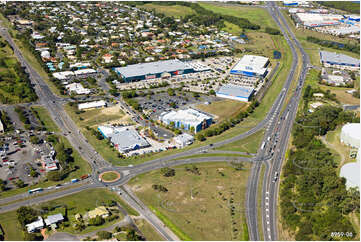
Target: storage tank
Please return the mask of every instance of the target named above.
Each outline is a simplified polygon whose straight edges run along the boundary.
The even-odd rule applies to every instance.
[[[342,127],[341,134],[340,136],[341,142],[354,148],[360,148],[361,127],[361,124],[359,123],[348,123]]]

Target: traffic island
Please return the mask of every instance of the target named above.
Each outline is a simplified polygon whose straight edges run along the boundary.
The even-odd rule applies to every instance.
[[[101,181],[106,183],[110,183],[118,181],[121,177],[120,173],[119,173],[115,171],[106,171],[108,172],[104,172],[99,175],[99,177]]]

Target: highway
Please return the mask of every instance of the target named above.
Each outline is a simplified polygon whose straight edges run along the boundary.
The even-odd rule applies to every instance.
[[[301,64],[301,71],[297,81],[297,86],[290,100],[287,104],[282,114],[277,113],[277,117],[272,122],[264,137],[263,141],[265,145],[263,149],[259,150],[259,155],[265,155],[262,153],[271,153],[271,158],[263,161],[265,165],[265,171],[262,184],[262,199],[260,205],[256,205],[249,210],[250,237],[255,240],[260,240],[259,235],[259,225],[257,223],[257,207],[261,205],[262,226],[264,238],[262,239],[273,241],[278,240],[277,225],[277,207],[279,184],[279,175],[281,171],[283,161],[287,148],[291,131],[297,112],[298,105],[300,100],[302,89],[307,72],[307,69],[310,63],[309,58],[299,43],[290,29],[287,22],[277,6],[275,2],[267,2],[267,8],[270,14],[280,28],[285,38],[291,49],[293,57],[291,70],[288,77],[286,85],[289,85],[295,78],[295,68]],[[249,187],[251,202],[256,203],[257,193],[257,188],[259,177],[258,168],[260,164],[256,162],[254,176],[250,179],[251,186]],[[298,63],[299,54],[296,50],[298,48],[301,54],[302,63]],[[253,206],[250,202],[247,206]]]

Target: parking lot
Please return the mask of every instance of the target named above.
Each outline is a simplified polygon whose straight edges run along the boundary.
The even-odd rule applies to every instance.
[[[51,147],[49,144],[45,143],[38,144],[36,145],[29,142],[29,138],[34,135],[33,132],[24,132],[20,134],[14,131],[14,134],[9,134],[1,136],[0,139],[2,144],[0,147],[1,162],[0,163],[0,179],[7,181],[7,187],[12,188],[16,187],[14,183],[21,179],[26,184],[31,185],[37,183],[40,179],[46,175],[45,169],[43,169],[40,161],[42,156],[50,153]],[[39,139],[44,138],[44,131],[37,131],[35,132]]]
[[[213,96],[199,94],[198,93],[199,97],[195,97],[192,93],[180,91],[175,91],[175,96],[170,96],[167,92],[157,93],[153,95],[149,96],[141,97],[137,97],[136,99],[141,106],[144,113],[149,116],[153,120],[158,120],[160,114],[181,108],[185,108],[190,107],[197,104],[207,102],[212,102],[220,99]]]

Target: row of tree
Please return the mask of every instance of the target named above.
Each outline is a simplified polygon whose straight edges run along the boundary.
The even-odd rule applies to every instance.
[[[360,53],[360,45],[353,44],[347,43],[339,43],[337,42],[320,39],[312,36],[307,36],[307,41],[326,47],[335,49],[344,50],[356,53]]]

